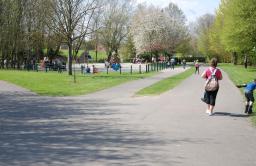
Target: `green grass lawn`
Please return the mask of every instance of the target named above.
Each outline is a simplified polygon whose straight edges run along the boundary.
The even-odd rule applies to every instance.
[[[59,74],[55,72],[47,72],[49,73],[41,72],[14,71],[10,70],[0,70],[0,80],[4,80],[15,84],[35,92],[40,95],[55,96],[70,96],[86,94],[90,93],[111,87],[118,85],[125,82],[133,80],[140,79],[153,75],[154,73],[141,74],[135,73],[132,76],[128,73],[123,73],[121,76],[117,71],[116,73],[112,72],[107,75],[106,73],[101,73],[93,75],[85,75],[77,74],[77,83],[73,83],[73,76],[69,76],[65,73]]]
[[[102,51],[99,51],[97,54],[97,60],[105,60],[107,57],[106,53]],[[66,49],[61,49],[60,52],[61,55],[67,57],[68,57],[68,50]],[[96,61],[96,55],[95,51],[91,50],[90,52],[89,50],[89,54],[92,56],[92,60],[95,61]],[[83,52],[85,51],[83,50],[79,50],[78,55],[76,56],[80,57]]]
[[[68,57],[69,51],[68,49],[61,49],[59,53],[59,54],[63,56]],[[81,55],[84,51],[85,50],[79,50],[77,56],[80,57]]]
[[[230,78],[234,83],[235,84],[241,84],[251,82],[252,80],[256,78],[256,68],[254,67],[248,67],[248,69],[245,69],[244,66],[238,66],[240,65],[235,66],[231,64],[220,64],[220,68],[221,68],[228,74]],[[256,125],[256,104],[254,104],[254,109],[253,107],[254,113],[252,116],[253,123]],[[243,94],[243,90],[241,87],[241,91]],[[255,91],[254,94],[255,96]]]
[[[173,88],[179,84],[185,79],[192,75],[192,74],[194,71],[194,69],[192,68],[184,72],[174,76],[167,78],[156,83],[137,92],[137,95],[158,95],[163,93]]]
[[[106,59],[107,57],[106,52],[103,52],[101,51],[97,53],[97,58],[98,62],[100,59],[101,61]],[[89,51],[89,53],[92,57],[94,62],[95,60],[96,62],[96,55],[95,51]]]

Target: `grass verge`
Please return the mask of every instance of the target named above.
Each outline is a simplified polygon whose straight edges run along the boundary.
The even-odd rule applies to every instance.
[[[174,76],[167,78],[156,83],[137,92],[136,94],[141,96],[152,95],[158,95],[163,93],[173,88],[179,84],[185,79],[189,77],[194,71],[194,69],[192,67],[184,72]]]
[[[252,80],[256,78],[255,72],[256,74],[256,68],[254,67],[249,67],[246,69],[242,66],[237,65],[237,66],[230,64],[221,64],[220,67],[221,68],[228,74],[230,78],[234,83],[235,84],[239,84],[251,82]],[[253,111],[254,112],[252,116],[252,120],[255,126],[256,124],[256,104],[254,104]],[[241,87],[241,91],[243,94],[243,90]],[[254,94],[255,96],[255,91]]]
[[[128,73],[124,73],[123,72],[121,76],[118,72],[116,73],[112,72],[107,75],[106,73],[101,73],[93,75],[87,75],[77,74],[77,83],[73,83],[73,76],[70,76],[66,73],[59,74],[55,72],[47,72],[49,73],[41,72],[14,71],[12,70],[0,70],[0,80],[2,80],[10,82],[30,90],[40,95],[53,96],[70,96],[81,95],[90,93],[112,87],[132,80],[140,79],[151,76],[155,73],[150,73],[142,74],[134,73],[131,75]]]

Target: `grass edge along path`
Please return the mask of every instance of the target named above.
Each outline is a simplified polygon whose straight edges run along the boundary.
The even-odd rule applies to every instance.
[[[167,78],[160,81],[137,92],[136,95],[143,96],[150,96],[159,95],[163,93],[172,89],[182,82],[184,80],[193,74],[194,70],[195,69],[191,68],[183,72],[173,76]]]
[[[116,86],[130,81],[141,79],[152,76],[157,72],[145,73],[141,74],[137,73],[133,73],[131,76],[129,73],[123,73],[121,76],[118,72],[106,74],[107,73],[101,73],[93,75],[94,74],[87,75],[77,74],[77,83],[73,83],[73,76],[69,76],[66,72],[61,74],[54,72],[47,72],[49,73],[41,72],[33,72],[10,70],[0,70],[0,80],[6,81],[22,87],[34,92],[39,95],[46,96],[71,96],[84,95]]]
[[[238,66],[236,66],[232,64],[220,64],[219,67],[225,71],[228,75],[231,80],[235,85],[239,84],[246,83],[253,81],[256,77],[255,72],[256,72],[256,68],[254,67],[248,67],[248,69],[245,69],[244,66],[236,65]],[[254,103],[253,110],[254,113],[251,116],[252,121],[255,126],[256,126],[256,103]],[[240,88],[241,93],[244,98],[244,95],[243,88]],[[256,94],[256,92],[254,92],[254,97]]]

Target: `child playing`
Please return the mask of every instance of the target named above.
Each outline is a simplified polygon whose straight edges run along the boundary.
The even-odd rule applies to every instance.
[[[245,113],[252,114],[252,110],[253,104],[255,99],[254,98],[253,92],[256,88],[256,79],[253,80],[255,81],[246,84],[238,85],[236,86],[239,88],[244,87],[244,91],[246,99],[245,106]]]

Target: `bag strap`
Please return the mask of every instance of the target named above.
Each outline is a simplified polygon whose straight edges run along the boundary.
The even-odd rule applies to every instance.
[[[211,68],[209,68],[209,70],[211,73],[211,75],[216,75],[216,73],[218,69],[216,68],[215,67],[212,71]]]
[[[211,73],[211,76],[207,78],[207,80],[206,80],[206,84],[208,84],[210,81],[211,80],[211,77],[212,75],[215,75],[216,76],[217,68],[215,68],[214,70],[211,70],[211,68],[208,68]],[[216,77],[217,78],[217,77]],[[218,80],[218,79],[217,79]]]
[[[215,75],[216,75],[217,69],[218,68],[215,68],[212,74]]]
[[[215,78],[217,81],[218,82],[219,81],[216,75],[216,73],[218,69],[216,68],[215,68],[212,74],[212,76],[215,76]]]

